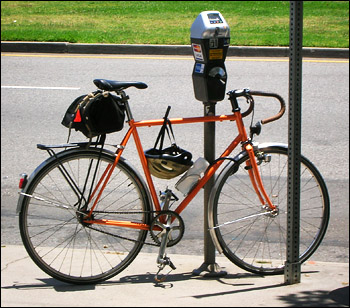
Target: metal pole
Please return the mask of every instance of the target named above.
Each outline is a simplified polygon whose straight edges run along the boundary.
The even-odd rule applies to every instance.
[[[204,188],[204,263],[197,269],[193,270],[193,275],[208,277],[221,277],[226,275],[228,272],[221,270],[220,266],[215,262],[215,246],[212,240],[208,229],[209,229],[207,218],[208,216],[208,203],[210,195],[211,190],[214,185],[215,180],[214,175],[207,183]],[[204,123],[204,158],[210,163],[215,160],[215,122]],[[204,116],[215,116],[215,107],[216,103],[208,103],[204,102]]]
[[[290,1],[290,41],[289,72],[289,136],[288,159],[288,192],[287,237],[287,251],[284,275],[286,284],[300,283],[300,278],[301,266],[299,258],[300,216],[300,171],[301,149],[301,104],[302,82],[302,52],[303,8],[303,1]]]
[[[209,264],[215,264],[215,247],[211,239],[210,234],[208,230],[208,223],[207,219],[208,215],[208,206],[207,206],[209,199],[211,190],[214,185],[215,180],[213,176],[208,182],[204,188],[204,263]],[[204,158],[211,164],[215,159],[215,122],[204,123]],[[215,103],[209,105],[204,104],[204,115],[207,116],[211,115],[215,116]]]

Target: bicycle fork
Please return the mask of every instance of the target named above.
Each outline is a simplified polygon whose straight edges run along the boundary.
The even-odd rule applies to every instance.
[[[259,170],[258,169],[258,165],[256,161],[253,146],[252,144],[248,144],[245,149],[248,153],[249,159],[246,164],[251,182],[257,195],[258,196],[263,207],[272,211],[276,210],[276,206],[272,204],[272,202],[269,197],[265,189],[261,179]]]

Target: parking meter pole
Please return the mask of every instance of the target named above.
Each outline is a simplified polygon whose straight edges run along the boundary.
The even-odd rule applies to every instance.
[[[208,215],[208,204],[211,190],[214,185],[215,179],[213,176],[204,187],[204,264],[210,265],[215,264],[215,247],[211,238],[208,228],[209,228],[207,219]],[[204,158],[211,164],[215,159],[215,122],[204,123]],[[215,103],[204,103],[204,116],[215,116]]]
[[[191,39],[193,55],[196,62],[195,63],[192,76],[195,98],[204,103],[204,116],[215,116],[215,103],[225,98],[227,75],[224,63],[226,56],[230,40],[230,30],[223,16],[217,11],[206,11],[200,13],[192,25],[191,30]],[[194,275],[218,277],[228,274],[221,270],[219,266],[215,262],[215,246],[211,238],[208,227],[208,205],[210,194],[215,180],[214,177],[204,186],[204,263],[197,269],[193,270]],[[215,160],[215,122],[204,123],[204,157],[210,163]]]
[[[202,265],[197,269],[193,270],[193,275],[208,277],[221,277],[227,275],[226,271],[221,270],[220,266],[215,262],[215,246],[212,240],[209,232],[209,228],[207,219],[208,215],[208,204],[211,190],[214,185],[215,179],[213,176],[207,183],[204,188],[204,261]],[[204,156],[206,160],[210,163],[215,160],[215,122],[204,123]],[[215,116],[215,107],[216,103],[208,103],[204,102],[204,116]]]

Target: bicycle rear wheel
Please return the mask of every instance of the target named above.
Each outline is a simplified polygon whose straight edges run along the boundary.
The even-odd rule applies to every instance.
[[[273,213],[262,206],[251,184],[245,162],[249,159],[248,155],[241,155],[238,162],[229,164],[221,173],[213,189],[209,213],[209,224],[214,241],[218,243],[226,257],[238,266],[250,272],[266,275],[283,274],[286,257],[287,225],[287,206],[288,198],[287,194],[288,178],[288,151],[286,147],[278,146],[272,146],[259,149],[256,153],[260,174],[265,188],[273,204],[277,205],[278,211]],[[303,156],[301,162],[300,194],[300,261],[303,262],[313,254],[321,242],[326,231],[329,219],[329,198],[326,186],[322,177],[313,164]]]
[[[93,188],[108,165],[113,164],[115,156],[111,152],[103,151],[101,156],[97,149],[74,149],[61,152],[45,161],[33,174],[29,180],[23,192],[19,217],[19,223],[22,240],[29,255],[40,268],[52,277],[65,282],[79,284],[87,284],[96,283],[110,278],[122,271],[133,261],[142,247],[147,231],[103,225],[83,223],[84,206],[87,202],[91,184]],[[113,172],[93,214],[93,219],[107,219],[131,221],[148,224],[150,220],[150,205],[146,188],[135,171],[121,158]],[[96,169],[96,174],[94,182],[93,178]]]

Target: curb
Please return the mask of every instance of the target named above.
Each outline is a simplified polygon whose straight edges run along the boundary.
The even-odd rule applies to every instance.
[[[190,45],[145,45],[137,44],[133,45],[129,44],[86,44],[62,42],[13,42],[1,41],[1,52],[22,52],[45,53],[68,53],[101,54],[133,54],[156,55],[192,55],[192,50]],[[247,57],[289,57],[289,47],[256,47],[230,46],[226,56]],[[303,57],[320,58],[349,58],[349,48],[324,48],[304,47],[302,53]]]

